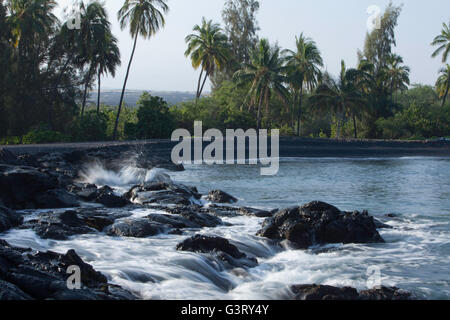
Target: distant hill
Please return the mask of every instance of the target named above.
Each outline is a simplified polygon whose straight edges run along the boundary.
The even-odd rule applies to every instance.
[[[163,98],[169,105],[173,105],[182,102],[189,101],[195,99],[195,93],[191,92],[165,91],[148,91],[154,96],[159,96]],[[115,106],[119,104],[121,92],[121,90],[105,90],[101,92],[101,103],[107,105]],[[145,90],[127,90],[125,94],[124,100],[125,104],[131,107],[135,106],[141,95]],[[97,100],[97,92],[92,92],[88,98],[88,102],[91,103],[96,104]]]

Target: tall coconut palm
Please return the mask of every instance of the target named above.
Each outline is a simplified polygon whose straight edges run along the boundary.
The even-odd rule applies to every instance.
[[[129,25],[129,30],[134,42],[130,59],[128,65],[123,87],[119,103],[114,129],[113,134],[113,139],[115,140],[117,136],[117,130],[126,87],[131,67],[137,44],[138,36],[141,35],[144,39],[148,39],[159,31],[165,24],[165,19],[163,14],[168,12],[169,8],[167,4],[166,5],[167,0],[125,0],[124,4],[118,13],[118,17],[122,31]]]
[[[366,103],[366,101],[360,90],[358,90],[358,78],[361,79],[362,75],[360,71],[356,69],[346,69],[345,62],[341,60],[341,71],[338,79],[334,79],[328,76],[324,77],[324,81],[317,88],[315,93],[310,98],[311,105],[316,108],[329,109],[335,114],[337,122],[337,127],[336,138],[340,138],[345,115],[353,116],[355,137],[357,137],[355,116],[358,109],[363,108]]]
[[[435,57],[442,53],[442,61],[444,64],[447,60],[450,52],[450,21],[448,24],[444,23],[443,24],[443,28],[440,35],[436,36],[431,44],[433,46],[438,46],[438,48],[433,52],[432,57]]]
[[[261,126],[261,109],[264,105],[268,114],[269,102],[273,93],[277,94],[284,102],[287,100],[288,92],[284,85],[287,79],[285,75],[287,69],[283,65],[283,61],[279,47],[271,47],[267,39],[261,39],[256,48],[251,51],[250,56],[250,63],[244,65],[242,69],[238,71],[234,74],[234,80],[239,84],[248,84],[250,87],[248,94],[250,98],[250,107],[257,105],[257,129],[259,133]]]
[[[213,20],[208,21],[204,18],[202,20],[202,25],[195,25],[193,29],[194,33],[187,36],[185,40],[188,45],[185,55],[186,57],[190,56],[194,69],[202,68],[199,76],[196,94],[196,104],[203,91],[207,78],[213,75],[216,69],[223,70],[230,57],[230,53],[227,36],[222,31],[219,24],[213,23]],[[204,74],[203,83],[202,81],[203,73]]]
[[[436,83],[436,87],[439,95],[439,98],[442,98],[442,108],[445,104],[446,100],[449,96],[450,84],[450,66],[448,63],[445,67],[440,70],[440,75]]]
[[[391,97],[391,101],[394,92],[407,90],[410,83],[409,76],[410,68],[401,64],[403,64],[403,59],[400,55],[392,54],[388,58],[386,68],[384,69],[384,73]]]
[[[76,64],[80,66],[88,65],[88,70],[85,76],[85,85],[83,98],[81,115],[83,116],[86,104],[88,90],[97,67],[96,61],[100,48],[107,45],[108,36],[111,32],[111,25],[108,19],[106,10],[103,4],[97,1],[93,1],[86,5],[82,2],[80,4],[81,24],[81,28],[79,31],[79,42],[80,40],[79,53],[75,59]]]
[[[33,43],[37,35],[40,36],[47,34],[53,31],[58,24],[58,18],[52,13],[57,6],[56,1],[50,0],[10,0],[8,3],[8,7],[10,14],[8,19],[12,29],[12,32],[15,38],[15,47],[22,48]]]
[[[296,105],[298,106],[297,122],[298,121],[297,133],[300,137],[300,125],[302,109],[303,95],[303,91],[305,87],[311,90],[317,83],[318,78],[321,73],[319,67],[323,67],[323,61],[320,52],[317,47],[315,42],[310,39],[305,37],[303,33],[298,37],[296,37],[296,51],[285,50],[286,58],[286,64],[288,68],[288,81],[291,87],[293,100],[292,111],[293,113]]]
[[[104,75],[109,74],[114,77],[116,72],[117,67],[121,65],[120,51],[117,44],[118,40],[110,32],[106,34],[106,38],[97,46],[93,62],[96,67],[97,71],[98,96],[97,97],[97,116],[100,112],[101,84],[101,77]]]

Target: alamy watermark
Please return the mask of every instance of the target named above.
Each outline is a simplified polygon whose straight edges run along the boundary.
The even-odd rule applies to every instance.
[[[70,265],[65,273],[70,274],[66,282],[67,288],[70,290],[80,290],[81,288],[81,271],[79,266],[75,265]]]
[[[227,129],[225,138],[220,130],[216,129],[210,129],[203,133],[202,121],[194,121],[194,135],[185,129],[177,129],[172,134],[172,141],[180,141],[172,150],[171,158],[173,163],[178,164],[206,164],[210,165],[217,164],[221,165],[225,164],[230,165],[256,165],[259,163],[264,166],[260,170],[260,174],[264,176],[272,176],[277,174],[279,170],[279,129],[274,129],[270,130],[270,157],[268,153],[269,150],[268,143],[269,138],[267,129],[259,130],[259,134],[255,129],[250,129],[246,131],[239,129]],[[204,149],[203,142],[210,142]],[[248,150],[248,159],[246,156],[246,150]],[[226,150],[224,153],[224,146]]]

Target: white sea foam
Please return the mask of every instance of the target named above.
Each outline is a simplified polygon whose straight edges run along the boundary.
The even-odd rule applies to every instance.
[[[156,168],[149,169],[138,168],[130,164],[124,165],[117,171],[107,169],[100,161],[95,161],[85,166],[79,173],[79,181],[85,183],[95,184],[99,186],[103,186],[106,185],[120,189],[134,185],[149,182],[165,182],[170,181],[170,176],[166,174],[164,169]]]

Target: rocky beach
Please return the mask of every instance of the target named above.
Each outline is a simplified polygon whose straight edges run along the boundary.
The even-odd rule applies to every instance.
[[[186,268],[197,277],[201,276],[223,293],[229,292],[237,286],[221,272],[242,278],[251,277],[252,269],[257,268],[261,261],[286,250],[293,252],[312,251],[315,255],[332,250],[330,246],[342,244],[374,245],[386,243],[380,230],[393,229],[390,221],[398,218],[395,214],[374,217],[366,210],[345,211],[325,202],[315,201],[285,208],[270,209],[263,206],[251,207],[240,203],[240,195],[222,191],[219,183],[207,193],[200,193],[196,186],[178,182],[172,178],[172,173],[183,172],[184,166],[171,163],[168,151],[170,147],[169,141],[141,145],[129,144],[91,146],[87,144],[62,147],[36,146],[0,149],[0,243],[0,300],[54,299],[59,300],[127,300],[152,298],[139,285],[131,286],[130,282],[152,285],[171,280],[144,272],[137,266],[132,270],[121,270],[127,274],[125,282],[116,281],[113,275],[96,270],[96,257],[62,245],[59,249],[57,243],[67,243],[80,237],[94,237],[100,241],[128,241],[129,251],[144,244],[139,239],[171,239],[173,254],[195,254],[205,265],[187,265],[177,256],[180,268]],[[271,295],[270,290],[266,292],[267,299],[330,300],[394,300],[415,299],[414,294],[396,286],[378,286],[364,289],[347,286],[332,286],[319,283],[299,283],[293,282]],[[247,235],[258,240],[259,248],[225,236],[228,228],[233,228],[235,221],[259,225],[257,232]],[[33,234],[38,244],[52,242],[55,252],[38,247],[21,247],[13,234]],[[67,288],[68,267],[74,265],[80,267],[82,287],[78,291]],[[448,143],[440,142],[435,144],[422,144],[417,153],[449,154]],[[367,153],[379,152],[393,147],[385,142],[372,149],[361,141],[353,152],[360,154],[365,148]],[[349,152],[350,148],[344,143],[327,146],[327,150],[335,149],[338,154]],[[106,171],[124,183],[111,183],[111,177],[102,180],[92,177]],[[281,149],[281,153],[301,152],[308,146],[307,142],[301,146]],[[415,149],[406,143],[404,149],[411,153]],[[207,273],[208,269],[216,270],[216,274]]]

